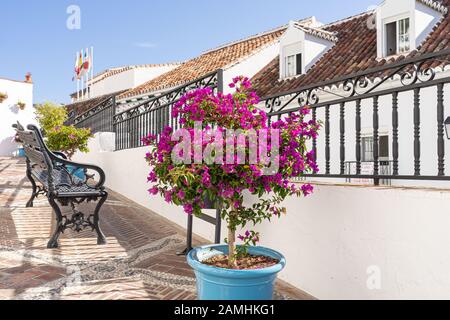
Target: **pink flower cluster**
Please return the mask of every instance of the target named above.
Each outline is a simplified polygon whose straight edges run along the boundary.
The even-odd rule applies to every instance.
[[[148,182],[154,184],[148,191],[153,195],[161,194],[167,202],[182,206],[187,214],[200,214],[204,207],[206,198],[221,201],[227,213],[234,212],[227,221],[237,226],[244,226],[249,222],[257,223],[274,215],[279,216],[286,210],[278,206],[289,195],[308,196],[314,191],[310,184],[299,185],[291,182],[292,178],[301,176],[308,172],[318,172],[314,152],[307,149],[307,141],[316,137],[321,124],[311,120],[306,120],[310,110],[304,109],[272,124],[268,128],[268,118],[265,112],[256,107],[260,100],[252,88],[249,79],[244,77],[236,77],[230,85],[236,91],[232,94],[215,93],[209,88],[198,89],[188,93],[174,106],[172,116],[180,121],[183,128],[188,130],[193,139],[195,135],[194,123],[201,121],[203,124],[200,144],[202,157],[205,149],[215,138],[211,133],[212,126],[221,133],[229,129],[254,130],[266,136],[269,145],[268,152],[272,154],[273,138],[268,129],[279,129],[279,152],[275,159],[279,164],[279,170],[270,175],[263,175],[265,167],[258,156],[258,162],[254,164],[240,164],[237,153],[231,156],[234,161],[230,161],[230,155],[224,154],[223,163],[206,164],[195,158],[196,141],[190,150],[193,162],[189,164],[176,164],[172,158],[172,153],[177,143],[172,140],[173,129],[169,127],[165,128],[157,144],[154,135],[143,138],[145,144],[154,147],[147,153],[146,158],[152,169],[148,177]],[[273,198],[269,201],[263,200],[249,208],[243,205],[243,190],[247,190],[262,199],[264,194],[272,194]],[[241,239],[246,242],[260,239],[259,235],[249,230]],[[257,147],[246,141],[246,157],[249,157],[249,149]],[[224,148],[229,141],[223,139]]]

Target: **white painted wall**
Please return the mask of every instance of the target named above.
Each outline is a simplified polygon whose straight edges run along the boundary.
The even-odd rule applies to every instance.
[[[251,78],[255,75],[271,62],[276,57],[279,55],[279,42],[275,42],[266,46],[265,46],[258,51],[251,55],[243,59],[232,65],[225,67],[223,76],[224,80],[224,91],[227,93],[231,91],[228,85],[231,83],[233,78],[239,75],[242,75]]]
[[[166,65],[145,66],[132,68],[108,77],[102,80],[96,82],[94,77],[94,82],[91,88],[92,98],[128,89],[134,88],[159,76],[179,66],[175,64],[168,64]]]
[[[333,43],[321,38],[315,37],[305,33],[305,38],[304,59],[303,63],[304,67],[304,72],[308,72],[309,69],[314,66],[317,61],[329,50],[333,47]]]
[[[15,132],[11,125],[15,124],[18,120],[23,125],[27,125],[35,122],[34,119],[33,94],[33,84],[19,81],[14,81],[0,78],[0,92],[7,93],[8,99],[1,103],[0,104],[0,156],[10,156],[15,155],[18,146],[14,141]],[[19,101],[24,102],[26,106],[25,110],[21,110],[16,106]]]
[[[284,279],[320,299],[450,299],[450,255],[448,248],[450,237],[447,226],[450,222],[450,216],[447,209],[450,199],[450,191],[441,192],[421,190],[364,188],[335,186],[316,186],[316,194],[306,199],[298,199],[292,198],[286,201],[288,215],[270,224],[266,223],[259,228],[263,236],[261,244],[278,250],[284,253],[287,259],[287,268],[280,276]],[[381,290],[369,290],[366,284],[369,277],[367,271],[370,266],[377,266],[381,273]]]
[[[128,70],[118,74],[108,77],[100,81],[94,83],[91,88],[92,96],[93,98],[107,94],[119,91],[128,89],[133,87],[134,83],[134,70]]]
[[[423,43],[432,31],[433,29],[442,18],[443,17],[440,13],[433,9],[421,3],[416,1],[415,20],[415,24],[416,45],[418,46]]]
[[[395,189],[368,187],[317,185],[315,194],[308,198],[291,198],[286,201],[288,215],[269,223],[265,223],[257,228],[263,235],[261,244],[275,249],[285,254],[288,262],[285,270],[280,274],[281,278],[320,299],[450,299],[450,255],[448,251],[450,215],[446,209],[450,200],[450,191],[436,191],[421,189]],[[150,170],[145,161],[146,148],[112,152],[96,152],[101,144],[98,136],[90,143],[92,152],[86,155],[75,155],[75,160],[100,165],[106,172],[107,186],[183,227],[186,225],[186,215],[181,208],[165,203],[162,198],[148,195],[146,177]],[[371,266],[377,266],[381,272],[381,290],[369,290],[366,284],[368,278],[367,269]],[[214,237],[214,231],[211,225],[196,219],[193,232],[212,241]],[[252,198],[246,198],[248,204]]]

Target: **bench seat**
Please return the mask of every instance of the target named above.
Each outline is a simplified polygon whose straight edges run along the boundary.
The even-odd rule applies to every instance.
[[[17,131],[16,140],[23,144],[27,166],[26,176],[30,180],[33,192],[31,197],[26,206],[33,207],[34,200],[40,195],[46,195],[49,202],[54,211],[56,219],[56,227],[47,247],[52,249],[58,247],[58,238],[65,230],[70,229],[77,232],[90,228],[97,233],[97,244],[106,244],[106,239],[100,228],[99,211],[109,195],[104,187],[105,175],[103,170],[97,166],[70,162],[63,153],[50,151],[46,145],[40,129],[33,125],[29,125],[26,130],[19,123],[13,126]],[[84,202],[97,202],[94,211],[90,213],[80,211],[78,206]],[[60,207],[70,207],[71,213],[63,214]]]

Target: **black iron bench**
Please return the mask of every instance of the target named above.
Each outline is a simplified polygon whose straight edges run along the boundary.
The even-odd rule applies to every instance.
[[[87,228],[95,230],[98,236],[97,241],[99,245],[107,243],[105,237],[100,229],[99,220],[99,212],[108,195],[104,188],[105,176],[104,171],[96,166],[76,163],[69,161],[62,153],[50,151],[46,145],[39,129],[33,125],[29,125],[26,130],[19,123],[13,126],[17,132],[17,139],[23,146],[25,152],[27,168],[26,176],[30,180],[32,187],[32,196],[25,206],[32,207],[34,200],[40,195],[46,195],[55,213],[56,219],[56,228],[48,244],[48,248],[58,248],[58,238],[65,230],[70,229],[79,232]],[[93,214],[87,215],[76,209],[80,203],[98,201]],[[71,214],[63,215],[60,207],[71,207]]]

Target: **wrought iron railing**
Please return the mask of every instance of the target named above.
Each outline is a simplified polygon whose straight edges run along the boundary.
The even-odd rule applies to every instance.
[[[319,174],[305,175],[309,177],[353,179],[373,179],[375,184],[379,184],[381,179],[390,180],[450,180],[450,176],[445,173],[444,103],[444,93],[448,93],[448,85],[450,77],[444,76],[449,72],[436,72],[436,66],[440,71],[447,70],[450,49],[404,60],[343,77],[264,98],[265,106],[269,114],[269,121],[273,121],[308,105],[312,110],[312,118],[323,121],[324,128],[319,137],[313,141],[312,146],[322,166]],[[428,123],[427,128],[433,127],[437,128],[435,136],[437,143],[434,158],[435,168],[432,174],[423,174],[421,166],[421,144],[423,139],[421,117],[421,113],[432,111],[437,115],[432,124]],[[380,134],[380,108],[387,106],[386,99],[390,101],[390,131],[392,172],[382,172],[379,150]],[[362,172],[362,123],[367,120],[370,111],[370,127],[373,140],[373,173],[369,174]],[[404,159],[400,162],[401,153],[408,146],[412,151],[411,158],[407,162],[411,164],[410,172],[399,166],[405,163]],[[432,99],[428,90],[426,100],[426,110],[421,108],[421,93],[429,88],[433,88]],[[400,123],[399,114],[411,112],[409,123]],[[355,161],[355,173],[346,172],[346,164],[350,160]],[[349,125],[348,120],[350,112],[355,114],[353,123]],[[399,102],[400,97],[410,99],[406,105]],[[354,130],[350,140],[347,132],[350,127]],[[409,135],[406,139],[399,140],[400,134]],[[331,127],[336,130],[336,135],[331,136]],[[319,150],[318,139],[323,139],[320,146]],[[332,151],[337,151],[334,158],[332,158]],[[338,120],[333,121],[332,112]],[[432,132],[425,132],[428,137]],[[380,100],[385,102],[380,106]],[[409,125],[411,130],[405,130]],[[413,145],[408,145],[410,139]],[[348,154],[353,154],[350,159]]]
[[[380,176],[388,176],[392,175],[393,161],[387,160],[379,160],[379,172]],[[374,170],[374,161],[360,161],[361,171],[362,174],[373,174]],[[345,175],[353,175],[357,173],[357,169],[358,161],[345,161]],[[360,184],[374,183],[373,179],[365,179],[361,178],[357,179],[347,178],[345,182],[352,183],[362,183]],[[391,179],[380,179],[379,184],[382,185],[389,185],[393,184]]]
[[[116,134],[116,151],[121,150],[137,148],[143,146],[141,138],[149,134],[159,135],[166,126],[170,126],[176,130],[180,127],[179,118],[173,118],[172,115],[173,106],[184,94],[195,89],[209,87],[219,91],[223,90],[223,71],[219,70],[202,77],[163,94],[146,101],[134,107],[123,112],[119,113],[114,116],[114,131]]]
[[[113,96],[107,99],[106,99],[93,108],[73,119],[69,119],[69,122],[66,124],[72,124],[76,127],[81,128],[90,128],[92,133],[103,132],[114,132],[113,123],[113,117],[115,113],[116,107],[115,96]]]

